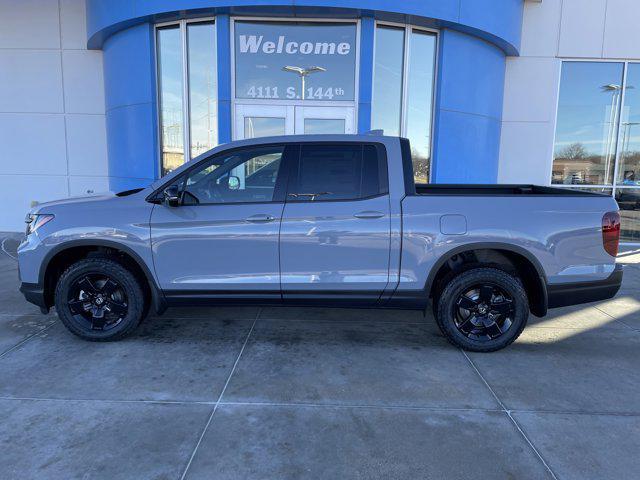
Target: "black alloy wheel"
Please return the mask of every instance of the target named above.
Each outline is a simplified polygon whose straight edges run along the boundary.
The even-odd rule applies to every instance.
[[[478,341],[488,341],[498,338],[507,332],[512,325],[515,312],[514,302],[507,292],[495,285],[486,283],[475,285],[460,294],[453,307],[453,315],[457,329],[468,338]]]
[[[97,274],[88,274],[79,278],[72,283],[68,296],[68,307],[75,320],[82,323],[92,330],[108,330],[117,326],[128,313],[128,299],[123,287],[114,279],[107,275]]]
[[[133,333],[146,314],[148,301],[143,289],[142,279],[116,258],[109,257],[84,258],[69,266],[58,279],[54,296],[56,311],[63,324],[74,334],[88,341],[108,341],[119,340]]]
[[[489,266],[480,266],[459,273],[452,277],[435,299],[435,317],[440,330],[451,343],[465,350],[477,352],[492,352],[506,347],[519,337],[526,325],[530,308],[527,293],[520,279],[511,273]]]

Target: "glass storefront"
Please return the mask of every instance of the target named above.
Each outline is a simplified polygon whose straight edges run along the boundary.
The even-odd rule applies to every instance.
[[[622,221],[622,241],[640,243],[640,94],[637,90],[640,86],[640,64],[619,62],[588,62],[568,61],[563,63],[558,110],[551,183],[569,188],[576,188],[613,195],[620,205]]]
[[[232,139],[289,134],[357,133],[357,122],[360,26],[357,20],[332,21],[254,20],[236,18],[231,21],[231,30],[232,116]],[[217,68],[215,24],[213,20],[185,20],[157,27],[157,60],[160,109],[160,133],[162,173],[166,173],[218,144]],[[402,135],[411,140],[417,183],[429,182],[434,81],[436,60],[436,33],[409,26],[376,24],[373,72],[373,89],[371,129],[382,129],[388,135]]]

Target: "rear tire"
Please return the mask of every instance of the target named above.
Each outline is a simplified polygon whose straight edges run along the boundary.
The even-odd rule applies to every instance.
[[[139,281],[133,273],[116,261],[108,258],[87,258],[74,263],[61,275],[56,286],[54,301],[58,315],[68,330],[82,339],[92,341],[110,341],[119,340],[131,334],[144,318],[145,304],[144,294]]]
[[[527,323],[529,312],[529,304],[526,292],[518,278],[496,268],[481,267],[468,270],[457,275],[448,282],[439,296],[435,315],[439,328],[451,343],[465,350],[477,352],[490,352],[502,349],[509,345],[519,337]]]

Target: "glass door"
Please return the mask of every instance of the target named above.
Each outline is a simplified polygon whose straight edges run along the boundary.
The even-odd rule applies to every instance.
[[[355,133],[354,116],[354,107],[318,107],[298,106],[295,110],[295,130],[296,134],[351,134]]]
[[[264,105],[236,105],[236,111],[234,139],[237,140],[269,136],[289,135],[294,134],[294,120],[295,114],[293,106]]]
[[[281,105],[236,104],[236,111],[234,139],[237,140],[269,136],[300,134],[355,134],[355,116],[353,107],[340,107],[334,106],[328,107]]]

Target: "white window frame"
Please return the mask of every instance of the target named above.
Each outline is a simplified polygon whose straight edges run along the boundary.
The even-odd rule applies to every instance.
[[[182,93],[183,147],[184,163],[191,161],[191,129],[190,120],[189,83],[188,42],[187,28],[187,24],[213,22],[214,34],[216,41],[216,50],[217,48],[217,22],[215,16],[209,16],[158,23],[154,25],[154,64],[156,79],[156,120],[158,140],[158,150],[157,163],[159,167],[159,171],[162,175],[162,142],[161,87],[159,75],[159,55],[157,42],[158,38],[158,30],[164,28],[174,26],[178,26],[180,31],[182,63]],[[219,120],[217,114],[215,128],[217,140],[219,132],[218,124]],[[214,52],[216,65],[216,76],[218,71],[218,57],[217,52]],[[216,80],[216,95],[215,102],[218,103],[218,86]]]
[[[373,104],[375,93],[375,84],[374,80],[376,59],[375,58],[378,26],[385,27],[399,28],[404,30],[402,85],[402,92],[400,122],[400,136],[407,137],[408,93],[408,83],[410,48],[410,35],[414,29],[431,34],[435,36],[434,77],[432,93],[431,106],[430,140],[429,177],[429,183],[432,183],[433,168],[434,140],[436,109],[436,93],[438,89],[439,68],[440,58],[439,52],[440,34],[440,30],[404,23],[400,23],[384,21],[375,21],[374,30],[373,59],[371,73],[371,83],[372,87],[371,98],[371,103]]]

